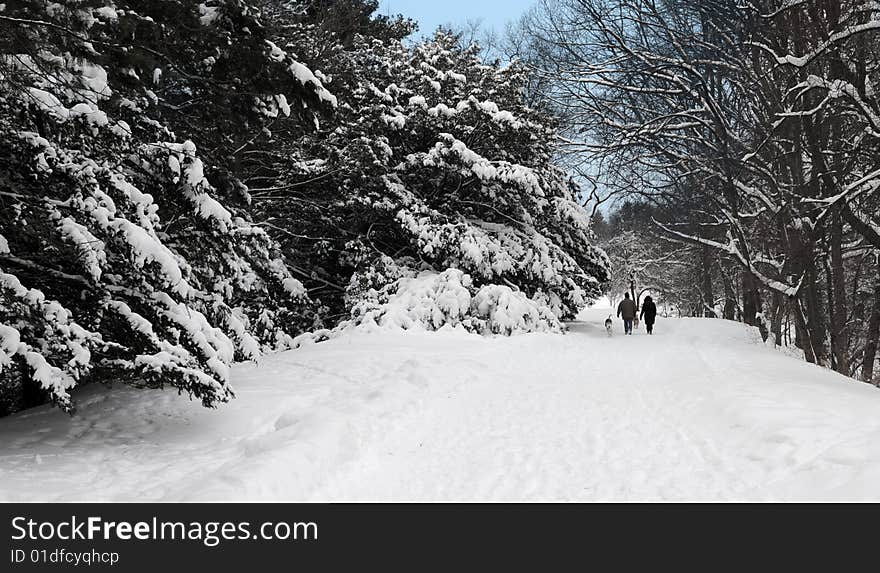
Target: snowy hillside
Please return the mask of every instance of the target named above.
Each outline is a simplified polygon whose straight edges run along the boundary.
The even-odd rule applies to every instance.
[[[238,398],[214,412],[180,399],[172,392],[87,388],[74,394],[80,409],[73,419],[56,409],[42,407],[0,420],[0,500],[754,500],[880,499],[880,392],[869,386],[760,346],[757,333],[736,322],[704,319],[659,319],[654,337],[644,335],[607,337],[601,324],[608,310],[586,310],[567,336],[542,333],[492,339],[461,332],[356,334],[266,358],[260,365],[238,365],[231,377]]]

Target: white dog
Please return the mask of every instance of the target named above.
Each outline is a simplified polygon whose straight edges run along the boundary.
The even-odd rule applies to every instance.
[[[609,316],[605,321],[604,326],[605,324],[606,331],[609,337],[612,336],[613,322],[611,315],[609,315]]]

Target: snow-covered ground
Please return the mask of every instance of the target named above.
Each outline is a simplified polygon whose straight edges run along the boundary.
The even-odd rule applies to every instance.
[[[756,332],[739,324],[711,319],[659,319],[653,338],[643,334],[607,337],[601,324],[609,310],[586,310],[567,335],[535,334],[493,339],[458,332],[353,334],[237,367],[232,378],[239,398],[213,412],[170,392],[87,388],[75,395],[80,409],[73,419],[51,408],[40,408],[0,420],[0,500],[796,500],[880,500],[880,391],[761,346]]]

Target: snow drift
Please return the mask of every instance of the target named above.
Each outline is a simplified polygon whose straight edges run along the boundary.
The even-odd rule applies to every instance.
[[[607,337],[601,324],[608,310],[584,312],[568,336],[541,333],[512,337],[485,337],[449,328],[437,332],[351,331],[332,340],[264,358],[262,363],[236,365],[231,373],[239,397],[218,413],[178,399],[172,392],[85,388],[74,392],[81,409],[74,418],[45,406],[0,420],[0,500],[544,500],[880,500],[880,393],[873,387],[779,353],[762,345],[756,331],[737,323],[706,319],[658,319],[655,336]]]
[[[562,326],[550,309],[531,300],[523,293],[507,286],[490,284],[476,289],[471,276],[457,269],[448,269],[440,273],[424,271],[415,276],[404,276],[378,291],[369,289],[352,309],[353,325],[375,325],[386,328],[437,330],[444,327],[460,327],[468,331],[483,334],[512,334],[530,332],[562,332]]]

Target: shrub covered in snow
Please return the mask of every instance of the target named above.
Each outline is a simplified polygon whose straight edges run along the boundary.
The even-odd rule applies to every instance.
[[[493,285],[476,286],[470,276],[457,269],[448,269],[442,272],[426,271],[408,274],[384,285],[380,290],[370,289],[362,293],[361,298],[352,308],[352,323],[356,325],[376,325],[383,328],[397,328],[407,330],[437,330],[444,327],[461,327],[469,331],[484,334],[512,334],[530,332],[562,332],[561,323],[550,309],[531,300],[523,293],[507,286]]]

